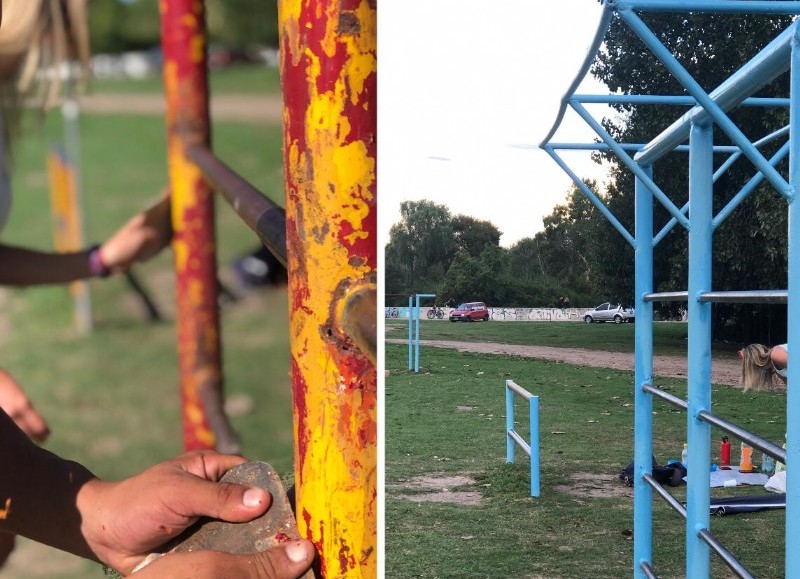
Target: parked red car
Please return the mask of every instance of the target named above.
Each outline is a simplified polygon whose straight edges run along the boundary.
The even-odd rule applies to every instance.
[[[488,321],[490,317],[485,303],[481,302],[468,302],[460,305],[449,313],[449,319],[451,322],[462,321]]]

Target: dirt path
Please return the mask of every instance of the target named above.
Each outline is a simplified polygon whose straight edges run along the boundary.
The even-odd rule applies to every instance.
[[[241,95],[232,94],[211,97],[211,117],[219,120],[266,124],[280,123],[282,116],[282,103],[279,95]],[[89,94],[81,97],[81,104],[85,112],[108,114],[133,114],[163,116],[165,112],[165,100],[162,94]]]
[[[464,352],[510,355],[531,358],[562,361],[567,363],[585,366],[611,368],[621,370],[634,370],[634,357],[632,353],[613,352],[583,349],[572,349],[541,346],[502,344],[487,342],[467,342],[436,340],[420,340],[420,345],[454,349]],[[741,364],[737,358],[732,357],[728,359],[713,359],[712,364],[712,383],[741,387]],[[669,356],[655,356],[654,363],[655,376],[685,378],[687,375],[687,361],[685,357]],[[386,339],[390,343],[408,343],[403,339]]]

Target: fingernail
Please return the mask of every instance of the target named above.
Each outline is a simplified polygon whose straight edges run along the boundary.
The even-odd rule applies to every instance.
[[[292,562],[297,563],[301,563],[307,561],[308,555],[308,551],[304,542],[293,542],[286,547],[286,552],[287,556]]]
[[[257,488],[250,488],[246,490],[243,496],[243,505],[247,507],[256,507],[262,504],[266,501],[266,493],[263,489]]]

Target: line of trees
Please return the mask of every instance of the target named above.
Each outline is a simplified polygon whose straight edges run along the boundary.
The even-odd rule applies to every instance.
[[[386,253],[386,285],[388,294],[434,291],[444,300],[482,300],[502,306],[550,306],[561,296],[569,296],[573,305],[592,305],[599,299],[633,303],[633,250],[576,188],[571,189],[565,202],[544,219],[544,230],[506,250],[499,246],[499,231],[490,223],[463,216],[451,217],[447,209],[427,201],[404,203],[401,222],[392,227]],[[714,233],[712,286],[718,290],[778,289],[787,287],[788,232],[786,203],[768,184],[762,184]],[[644,16],[648,25],[706,90],[713,90],[791,23],[791,18],[771,16],[738,18],[729,15],[656,13]],[[621,21],[615,20],[591,72],[614,92],[633,94],[685,94],[682,88]],[[714,337],[739,342],[759,341],[774,344],[786,339],[786,306],[715,305],[714,310]],[[684,107],[615,105],[616,113],[601,122],[618,142],[647,142],[686,111]],[[654,278],[656,292],[687,289],[688,234],[678,225],[655,248]],[[631,233],[634,225],[634,182],[632,174],[610,154],[596,154],[611,166],[602,201]],[[688,201],[688,156],[675,152],[654,165],[654,179],[679,208]],[[788,124],[786,109],[744,109],[734,111],[730,117],[753,141]],[[751,163],[742,157],[714,185],[714,213],[719,212],[756,172]],[[755,96],[788,96],[788,74],[784,74]],[[672,217],[657,202],[654,216],[656,232]],[[733,144],[723,132],[715,128],[714,144]],[[782,143],[778,141],[761,148],[768,159]],[[776,166],[788,178],[788,162]],[[716,168],[726,159],[716,157]],[[462,239],[476,240],[467,245]]]
[[[137,0],[122,2],[111,0],[103,0],[89,4],[89,16],[92,51],[96,53],[146,49],[160,45],[160,20],[157,0]],[[211,42],[218,42],[232,49],[244,49],[252,45],[278,47],[277,0],[206,0],[207,22]]]

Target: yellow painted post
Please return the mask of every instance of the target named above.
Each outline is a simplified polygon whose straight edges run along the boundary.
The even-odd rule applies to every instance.
[[[217,299],[216,248],[213,196],[196,166],[186,157],[186,146],[193,144],[209,145],[209,112],[206,53],[205,7],[203,0],[160,0],[165,93],[167,102],[167,141],[170,183],[172,195],[173,250],[175,255],[178,344],[185,449],[217,449],[224,452],[239,452],[239,443],[226,418],[223,409],[220,326]]]
[[[295,420],[295,469],[299,531],[315,543],[322,559],[318,573],[327,578],[373,578],[377,575],[376,398],[375,339],[376,227],[376,5],[374,0],[279,0],[281,79],[284,101],[284,150],[290,314],[291,363]]]

